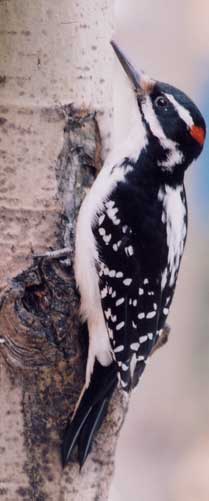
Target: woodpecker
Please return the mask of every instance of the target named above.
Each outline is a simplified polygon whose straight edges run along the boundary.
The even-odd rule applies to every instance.
[[[64,465],[69,461],[74,447],[78,445],[78,461],[82,467],[91,448],[93,437],[105,417],[109,401],[117,384],[126,395],[136,386],[145,368],[147,360],[164,327],[173,297],[178,273],[187,235],[187,206],[183,175],[191,162],[198,157],[203,147],[206,133],[205,122],[198,108],[183,92],[172,86],[150,78],[143,72],[138,72],[115,42],[110,42],[131,83],[137,104],[140,126],[138,122],[119,150],[108,158],[81,206],[78,218],[76,235],[75,274],[81,298],[80,309],[82,320],[88,324],[89,343],[85,385],[71,421],[67,427],[63,442],[62,455]]]

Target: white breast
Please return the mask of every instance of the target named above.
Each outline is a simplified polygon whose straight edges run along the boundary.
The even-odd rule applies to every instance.
[[[165,190],[160,189],[158,195],[159,200],[162,201],[163,206],[162,221],[166,226],[167,239],[168,253],[168,270],[170,273],[170,280],[169,285],[172,286],[175,280],[175,274],[179,267],[181,257],[182,257],[187,228],[186,227],[185,217],[186,213],[186,208],[182,200],[183,187],[181,186],[174,188],[166,185]]]

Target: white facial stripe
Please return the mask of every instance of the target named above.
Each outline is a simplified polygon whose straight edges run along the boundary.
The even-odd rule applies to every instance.
[[[178,144],[174,141],[166,137],[166,136],[154,111],[151,99],[148,95],[145,102],[142,105],[142,109],[146,120],[150,127],[151,131],[159,140],[161,145],[164,149],[169,151],[167,158],[164,162],[160,163],[161,166],[170,170],[176,165],[181,163],[183,158],[183,154],[178,150]]]
[[[152,132],[154,136],[158,137],[160,141],[163,141],[167,139],[161,126],[158,120],[154,111],[151,99],[148,95],[146,101],[142,103],[142,109],[146,120],[149,125]]]
[[[186,124],[189,128],[193,126],[194,124],[192,117],[189,111],[174,98],[173,95],[169,94],[170,93],[165,93],[165,95],[173,105],[175,109],[180,117]]]

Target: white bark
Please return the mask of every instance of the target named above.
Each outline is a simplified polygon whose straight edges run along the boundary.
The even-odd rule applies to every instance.
[[[1,93],[1,100],[5,106],[12,105],[32,108],[52,106],[72,102],[79,106],[89,107],[106,114],[103,122],[106,135],[109,131],[110,118],[112,111],[112,86],[111,63],[113,55],[109,44],[112,34],[112,0],[90,0],[86,2],[82,0],[61,0],[55,4],[49,0],[39,0],[34,1],[14,0],[10,1],[2,0],[1,5],[0,27],[1,55],[1,75],[6,76],[7,82]]]
[[[1,148],[2,158],[0,197],[0,206],[16,211],[22,208],[34,211],[48,208],[52,214],[54,207],[53,197],[56,191],[56,184],[52,167],[62,145],[62,132],[63,122],[56,120],[51,125],[49,119],[44,120],[41,109],[71,102],[78,106],[83,106],[100,112],[100,126],[105,147],[109,147],[110,126],[112,109],[112,72],[111,60],[113,56],[109,43],[112,31],[112,4],[111,0],[95,1],[63,0],[53,5],[50,0],[27,1],[22,0],[6,1],[0,2],[0,99],[2,126],[5,119],[10,123],[9,134],[2,134]],[[11,245],[18,246],[18,255],[27,254],[31,246],[39,247],[45,245],[39,228],[38,236],[32,226],[24,242],[19,233],[20,229],[10,224],[2,238],[2,249],[4,258],[12,273],[14,265],[11,253]],[[39,185],[39,195],[33,187]],[[4,278],[0,275],[1,283]],[[50,233],[49,241],[53,237]]]
[[[1,0],[0,5],[0,126],[1,134],[0,189],[0,291],[4,292],[9,280],[32,264],[31,249],[39,253],[58,246],[59,218],[60,206],[58,202],[57,158],[63,146],[63,129],[65,120],[60,105],[73,102],[76,106],[98,111],[101,131],[106,151],[110,143],[110,125],[112,110],[112,70],[111,63],[113,56],[109,43],[112,33],[112,0],[62,0],[55,2],[48,0]],[[38,397],[34,377],[41,386],[41,377],[49,392],[55,378],[59,387],[64,361],[57,368],[34,372],[8,370],[4,357],[0,359],[1,416],[0,427],[0,495],[4,501],[17,501],[21,499],[72,501],[106,500],[113,468],[113,460],[116,438],[123,414],[118,398],[112,403],[108,420],[104,428],[104,434],[98,437],[97,444],[81,475],[77,465],[71,466],[62,476],[56,428],[52,433],[53,441],[47,445],[45,471],[43,457],[39,456],[43,443],[36,454],[36,446],[27,435],[27,407],[33,419],[33,406]],[[15,310],[8,302],[0,312],[0,335],[5,336],[10,332]],[[35,342],[32,326],[23,340],[27,343]],[[28,448],[34,452],[34,472],[28,457]],[[19,325],[14,331],[14,340],[19,343]],[[40,385],[40,398],[44,406],[44,394]],[[38,429],[37,442],[40,437]]]

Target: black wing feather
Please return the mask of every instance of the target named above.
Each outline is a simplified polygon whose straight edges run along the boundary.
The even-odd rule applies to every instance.
[[[161,317],[162,305],[160,274],[155,275],[144,271],[141,263],[135,236],[132,228],[126,224],[122,210],[114,205],[114,201],[108,200],[103,212],[99,214],[93,229],[99,251],[98,271],[102,305],[108,332],[118,371],[118,377],[124,390],[129,391],[131,387],[135,386],[146,365],[146,361],[157,339],[159,318]]]

